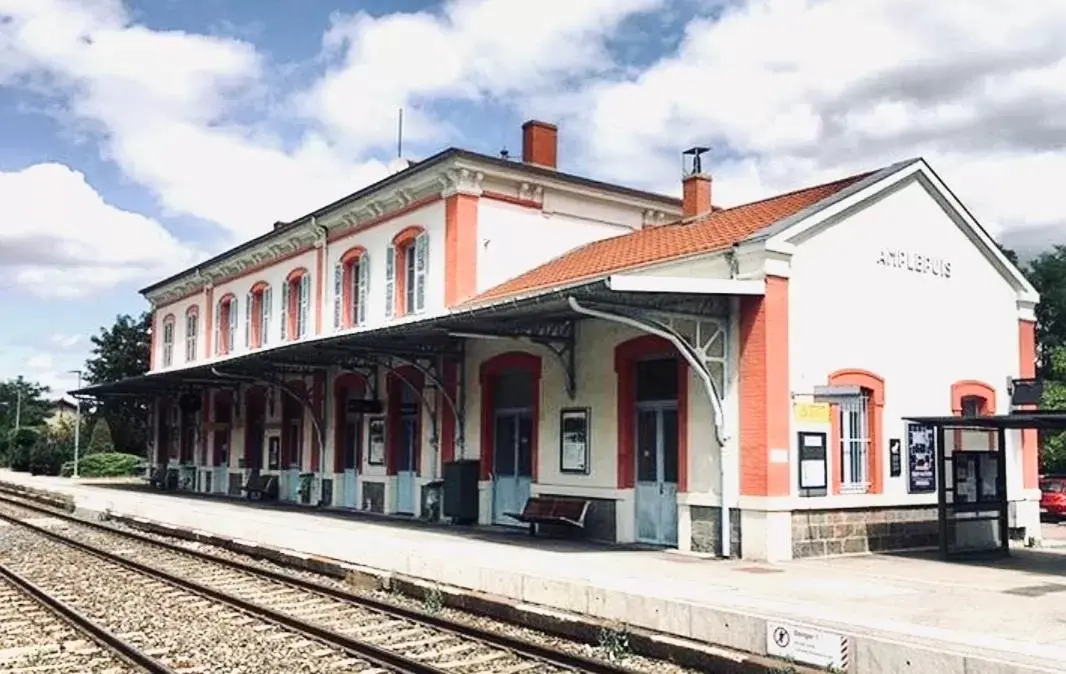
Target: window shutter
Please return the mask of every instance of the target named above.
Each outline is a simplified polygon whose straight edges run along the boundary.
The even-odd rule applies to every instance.
[[[424,232],[415,239],[415,262],[416,266],[415,283],[415,312],[423,311],[425,307],[426,285],[426,275],[428,268],[428,232]]]
[[[298,337],[302,338],[308,334],[310,299],[310,275],[305,273],[300,280],[300,301],[299,316]]]
[[[366,316],[366,307],[368,295],[369,271],[369,261],[368,254],[364,253],[359,259],[358,266],[358,275],[357,314],[355,318],[358,325],[364,325]]]
[[[216,304],[215,313],[214,336],[214,351],[216,355],[219,355],[221,350],[221,326],[220,322],[222,302],[220,299]]]
[[[252,347],[251,331],[252,315],[252,299],[253,297],[251,293],[247,293],[246,298],[245,315],[245,319],[244,323],[245,327],[245,345],[247,349]]]
[[[260,343],[264,345],[268,344],[271,324],[272,300],[272,288],[268,287],[263,290],[262,297],[261,324]]]
[[[280,315],[280,330],[281,340],[284,341],[288,339],[288,318],[290,295],[291,291],[289,282],[285,281],[282,287],[283,291],[282,296]]]
[[[236,346],[235,340],[238,321],[239,309],[238,299],[234,296],[230,301],[229,321],[228,332],[228,343],[230,352],[234,351]]]
[[[335,265],[334,274],[334,300],[333,304],[334,310],[334,328],[339,329],[342,324],[343,277],[344,267],[343,262],[339,262]]]
[[[385,298],[386,302],[385,313],[386,317],[391,317],[394,315],[395,295],[395,258],[396,250],[394,246],[390,245],[386,252],[386,275]]]

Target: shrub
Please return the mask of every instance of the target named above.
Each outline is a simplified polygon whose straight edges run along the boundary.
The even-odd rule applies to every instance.
[[[47,435],[39,438],[29,451],[29,472],[34,475],[46,475],[55,476],[59,475],[64,462],[70,458],[72,451],[70,447]]]
[[[138,456],[124,453],[109,452],[87,455],[79,460],[79,477],[116,477],[135,476],[141,473],[142,458]],[[68,461],[62,465],[60,475],[70,477],[73,473],[73,461]]]
[[[114,448],[109,426],[106,420],[101,418],[94,424],[88,445],[85,451],[85,456],[101,453],[114,453]]]
[[[9,460],[10,466],[13,471],[26,472],[30,470],[31,456],[32,449],[42,435],[34,428],[21,428],[12,432],[9,439]]]

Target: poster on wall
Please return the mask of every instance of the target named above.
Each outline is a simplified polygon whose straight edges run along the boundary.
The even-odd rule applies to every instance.
[[[561,411],[561,440],[560,471],[566,473],[587,473],[589,460],[588,425],[589,410],[585,408],[569,408]]]
[[[828,472],[827,455],[827,434],[818,432],[798,432],[799,462],[799,487],[801,496],[822,496],[826,494]]]
[[[273,435],[268,438],[268,470],[278,470],[280,461],[280,436]]]
[[[936,491],[936,461],[935,442],[933,428],[915,423],[907,423],[907,436],[908,468],[908,493],[928,493]]]
[[[369,465],[383,465],[385,462],[385,418],[380,416],[370,419],[368,426],[368,451],[367,460]]]

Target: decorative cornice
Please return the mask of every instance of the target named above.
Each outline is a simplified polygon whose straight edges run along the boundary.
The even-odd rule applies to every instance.
[[[527,182],[523,182],[519,184],[518,194],[518,198],[528,201],[534,202],[543,205],[544,187],[538,184],[532,184]]]
[[[464,168],[456,168],[442,172],[440,182],[442,187],[441,196],[445,198],[458,194],[474,196],[480,196],[483,191],[482,186],[485,174],[481,171]]]

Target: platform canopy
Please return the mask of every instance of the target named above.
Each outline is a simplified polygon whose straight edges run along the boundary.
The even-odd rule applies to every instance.
[[[285,342],[241,354],[173,370],[165,370],[112,382],[85,387],[69,393],[79,397],[148,397],[159,394],[232,386],[267,373],[303,372],[332,365],[365,365],[369,359],[394,357],[410,360],[461,355],[465,338],[525,338],[555,347],[557,355],[573,349],[573,325],[586,316],[572,309],[570,297],[587,306],[618,314],[639,315],[651,312],[679,313],[694,317],[728,317],[728,297],[743,295],[758,295],[764,293],[763,281],[734,280],[672,279],[610,276],[565,287],[538,291],[525,296],[512,297],[421,319],[399,319],[383,327],[355,330]]]
[[[1000,430],[1023,430],[1027,429],[1046,430],[1066,430],[1066,410],[1027,410],[1001,415],[977,416],[969,417],[947,416],[907,417],[903,420],[931,427]]]

